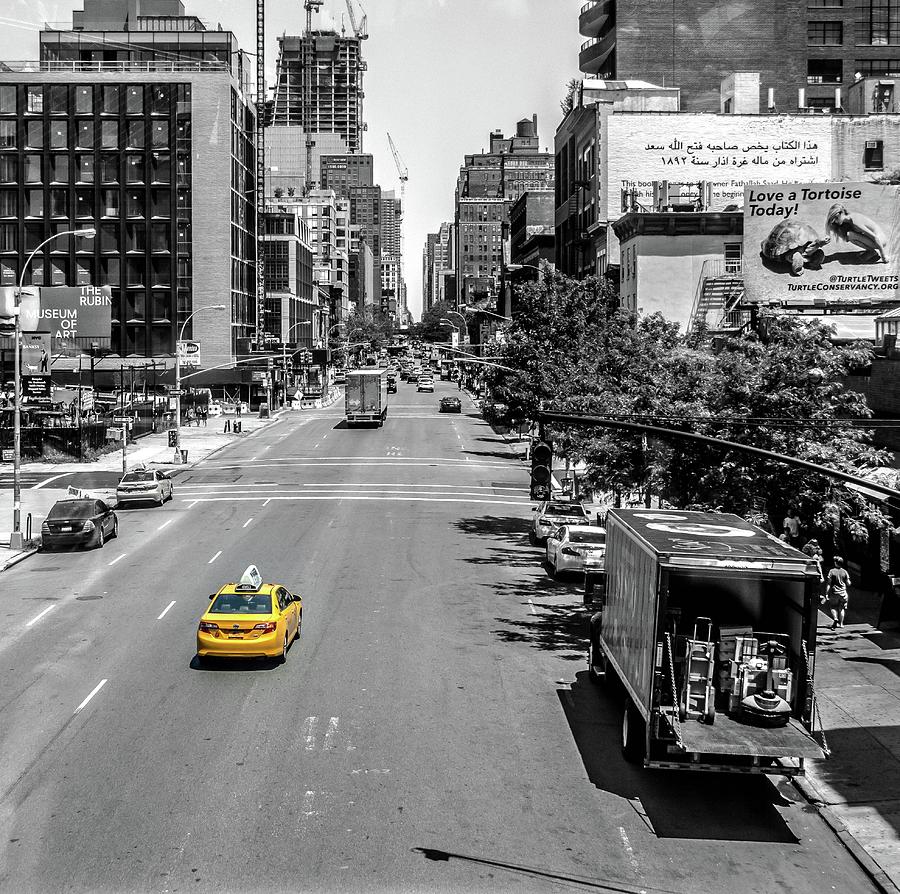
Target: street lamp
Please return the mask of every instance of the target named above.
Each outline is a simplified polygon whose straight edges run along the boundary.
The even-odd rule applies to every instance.
[[[312,320],[301,320],[289,327],[286,338],[282,343],[283,347],[283,362],[282,373],[284,377],[284,404],[287,404],[287,350],[286,345],[290,338],[291,333],[300,326],[307,325],[312,326]]]
[[[20,309],[25,273],[35,255],[45,246],[56,239],[71,235],[76,237],[93,238],[96,234],[96,228],[81,228],[83,229],[68,230],[52,235],[37,246],[29,255],[22,268],[15,297],[14,311],[15,317],[14,346],[14,475],[13,510],[13,531],[10,537],[10,549],[22,549],[24,544],[21,529],[21,374],[20,356],[22,331]]]
[[[180,451],[181,393],[181,363],[180,344],[184,338],[184,334],[187,324],[193,316],[205,310],[225,310],[227,305],[221,304],[203,306],[195,310],[185,318],[180,331],[178,342],[176,343],[175,374],[176,415],[175,426],[175,451],[174,458],[176,463],[180,462]]]

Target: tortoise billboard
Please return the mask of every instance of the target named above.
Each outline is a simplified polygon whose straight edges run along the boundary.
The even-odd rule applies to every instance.
[[[900,301],[900,187],[893,185],[836,182],[828,183],[780,184],[749,186],[744,191],[744,277],[747,302],[800,304],[879,304]]]

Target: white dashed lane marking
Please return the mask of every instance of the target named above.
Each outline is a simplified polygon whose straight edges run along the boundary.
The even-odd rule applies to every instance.
[[[249,526],[253,520],[253,517],[249,517],[242,527],[243,528],[245,528]]]
[[[176,600],[172,600],[168,605],[157,618],[157,620],[161,620],[172,607],[176,604]]]
[[[30,627],[46,615],[57,606],[53,605],[50,605],[42,611],[36,616],[34,618],[27,622],[26,627]]]
[[[208,562],[208,564],[211,564],[216,561],[217,558],[222,554],[222,550],[219,550],[212,557]]]
[[[102,679],[97,685],[74,711],[74,714],[78,714],[91,700],[100,690],[107,683],[107,679]]]
[[[121,559],[125,558],[126,554],[122,554],[115,559],[109,562],[108,565],[111,566],[115,564],[121,560]]]
[[[161,531],[169,525],[175,520],[173,519],[169,519],[158,527],[156,531]]]

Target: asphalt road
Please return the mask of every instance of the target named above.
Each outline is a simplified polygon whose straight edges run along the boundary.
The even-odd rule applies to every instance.
[[[586,679],[583,613],[576,583],[552,583],[526,539],[531,516],[524,469],[464,398],[463,415],[438,415],[437,401],[457,386],[439,382],[434,396],[402,383],[384,429],[346,429],[339,409],[293,414],[177,478],[176,500],[164,507],[120,512],[120,536],[98,552],[39,554],[0,576],[4,623],[0,629],[0,891],[535,892],[566,890],[673,892],[863,892],[874,890],[819,817],[786,785],[763,778],[708,776],[633,769],[618,754],[619,708]],[[226,663],[200,670],[194,657],[196,624],[215,588],[251,564],[304,595],[304,629],[284,665]]]

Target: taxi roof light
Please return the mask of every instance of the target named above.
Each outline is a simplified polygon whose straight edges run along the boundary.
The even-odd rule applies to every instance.
[[[240,580],[239,589],[246,590],[258,591],[263,583],[261,575],[256,565],[250,565],[243,574]]]

